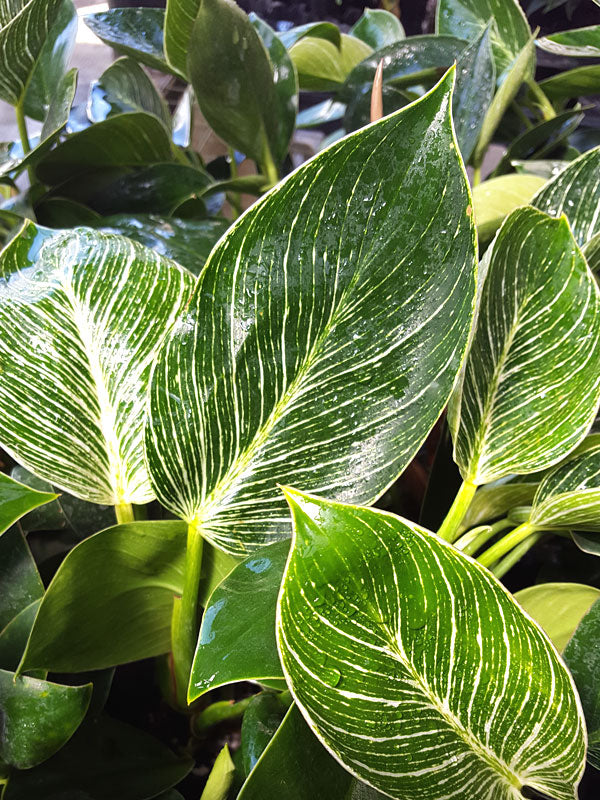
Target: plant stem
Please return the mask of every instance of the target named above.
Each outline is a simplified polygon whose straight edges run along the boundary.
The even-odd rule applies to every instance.
[[[478,165],[474,167],[474,168],[472,184],[473,188],[477,186],[481,183],[481,165]]]
[[[17,124],[22,148],[25,155],[31,151],[31,147],[28,134],[23,105],[23,97],[17,104],[15,108]]]
[[[489,525],[485,525],[474,528],[461,536],[455,543],[455,547],[468,555],[473,555],[484,545],[497,534],[503,530],[513,526],[510,520],[506,518]]]
[[[535,530],[534,526],[527,521],[517,527],[487,550],[477,559],[483,565],[489,567],[512,550],[531,535]]]
[[[275,185],[279,182],[279,174],[270,151],[268,147],[265,147],[265,151],[263,159],[262,170],[267,179],[267,184],[269,188]]]
[[[132,504],[128,503],[124,503],[115,505],[115,511],[118,524],[130,523],[135,521],[135,518],[133,509]]]
[[[536,101],[541,111],[545,121],[552,119],[556,116],[556,112],[547,96],[541,88],[533,78],[529,78],[526,82],[529,89]]]
[[[242,213],[240,192],[232,192],[228,194],[228,198],[233,211],[233,219],[237,219]],[[230,176],[232,180],[235,180],[238,176],[237,164],[235,158],[235,150],[231,147],[229,148],[230,170]]]
[[[438,532],[440,537],[450,542],[454,542],[458,537],[458,530],[472,500],[476,491],[477,486],[469,481],[464,481],[461,486],[451,507]]]
[[[198,602],[203,550],[203,538],[195,523],[189,523],[188,528],[185,573],[183,591],[180,601],[175,603],[172,624],[172,649],[174,664],[174,669],[178,700],[183,707],[187,707],[187,692],[191,670],[198,634]]]
[[[537,542],[544,534],[541,532],[535,532],[531,534],[502,559],[491,570],[497,578],[502,578]]]
[[[517,115],[525,127],[527,129],[531,129],[534,127],[531,121],[524,112],[520,105],[516,101],[512,101],[511,107]]]

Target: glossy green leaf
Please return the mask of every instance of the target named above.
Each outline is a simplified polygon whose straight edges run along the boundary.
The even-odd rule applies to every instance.
[[[0,631],[4,630],[9,623],[21,612],[32,603],[41,598],[44,592],[44,588],[31,553],[24,537],[17,525],[5,533],[0,539]]]
[[[64,0],[12,0],[0,5],[0,99],[14,105],[22,101],[28,84],[43,49],[44,43]]]
[[[580,108],[574,108],[557,115],[553,118],[535,125],[527,129],[515,139],[511,143],[495,171],[494,175],[500,175],[510,171],[516,160],[536,158],[540,159],[556,150],[580,124],[584,117],[583,113]],[[543,174],[547,178],[552,178],[552,174]]]
[[[280,160],[282,134],[279,130],[280,126],[289,133],[289,125],[279,117],[283,106],[274,81],[273,70],[267,50],[259,34],[245,13],[231,0],[203,0],[193,27],[189,56],[189,74],[202,113],[214,131],[228,143],[261,164],[267,163],[272,158]]]
[[[507,68],[506,76],[500,85],[488,108],[481,126],[478,142],[473,154],[473,162],[476,166],[481,164],[505,113],[517,94],[522,84],[530,74],[534,48],[533,40],[529,40],[518,54],[513,62]]]
[[[246,776],[253,770],[260,757],[277,731],[288,709],[278,693],[267,691],[263,691],[251,699],[243,717],[241,729],[241,744],[243,769]],[[273,641],[275,641],[275,629],[273,624]]]
[[[179,521],[162,522],[135,522],[107,529],[83,541],[68,554],[47,590],[38,613],[23,661],[23,669],[42,668],[58,672],[77,672],[105,668],[170,651],[170,631],[173,597],[182,590],[185,555],[185,526]]]
[[[83,720],[90,700],[92,685],[72,687],[48,682],[25,676],[17,677],[11,672],[0,670],[0,716],[2,720],[0,731],[0,758],[6,763],[21,769],[28,769],[48,759],[68,741]]]
[[[537,39],[536,44],[545,51],[561,56],[569,56],[581,58],[585,57],[600,58],[600,25],[586,27],[559,32]]]
[[[504,479],[479,487],[462,522],[461,529],[466,530],[493,521],[505,516],[512,509],[519,506],[527,506],[531,505],[539,483],[539,476],[533,475],[514,476],[508,479]]]
[[[594,272],[598,272],[600,269],[600,233],[598,233],[583,245],[582,250],[590,268]]]
[[[511,163],[512,167],[520,174],[530,174],[545,178],[547,180],[553,179],[569,165],[569,161],[557,159],[529,159],[525,160],[517,159],[513,159]]]
[[[131,57],[122,57],[111,64],[91,86],[88,104],[88,113],[92,122],[96,123],[117,114],[131,112],[145,112],[153,115],[163,122],[167,130],[171,130],[171,117],[167,105],[144,70]]]
[[[490,35],[492,27],[488,26],[483,31],[480,36],[464,49],[457,62],[457,75],[456,92],[453,104],[453,116],[457,140],[464,160],[468,161],[477,143],[486,114],[494,97],[495,87],[495,67],[492,54]]]
[[[234,780],[235,766],[231,758],[227,744],[225,745],[219,753],[213,766],[202,794],[200,800],[227,800],[232,785]]]
[[[339,89],[355,66],[369,56],[372,52],[371,47],[360,40],[342,33],[340,48],[328,40],[309,36],[298,41],[290,50],[290,56],[297,70],[300,88],[306,91],[326,91]]]
[[[576,583],[543,583],[516,592],[514,596],[521,606],[545,631],[558,651],[562,653],[581,620],[600,597],[600,591],[594,587]]]
[[[252,12],[248,17],[261,38],[269,56],[272,65],[275,94],[274,118],[266,120],[271,149],[277,163],[281,163],[284,159],[288,152],[290,141],[294,132],[298,107],[298,79],[294,65],[285,47],[273,29]]]
[[[35,600],[20,611],[0,632],[0,669],[14,672],[18,668],[40,604],[40,600]]]
[[[589,65],[556,74],[540,82],[540,87],[551,100],[558,101],[584,95],[592,95],[600,93],[600,65]]]
[[[35,769],[13,773],[2,800],[31,800],[36,797],[45,800],[60,800],[82,798],[97,800],[148,800],[180,782],[192,768],[193,763],[189,758],[178,757],[153,737],[124,723],[102,716],[98,721],[86,721],[70,742],[51,759]]]
[[[103,121],[72,135],[53,150],[38,164],[36,172],[41,181],[52,185],[59,183],[76,173],[84,173],[97,168],[102,169],[117,167],[144,165],[172,160],[172,147],[169,135],[164,126],[155,116],[141,112],[130,112],[107,118]]]
[[[239,564],[213,592],[205,609],[192,668],[188,697],[190,703],[213,688],[235,682],[250,680],[258,681],[283,677],[275,639],[275,610],[282,577],[289,550],[289,540],[272,544]]]
[[[343,119],[344,131],[349,132],[355,131],[371,122],[371,91],[356,92],[353,99],[348,102]],[[382,84],[382,103],[383,117],[409,105],[410,101],[404,92],[388,84]],[[337,138],[345,135],[343,130]]]
[[[439,0],[437,7],[436,29],[438,33],[456,36],[463,39],[472,40],[479,36],[493,18],[492,37],[492,46],[497,67],[497,72],[499,79],[531,39],[531,33],[527,19],[518,0]],[[530,67],[534,52],[530,51]]]
[[[314,22],[296,26],[279,34],[280,39],[288,50],[297,42],[305,37],[320,38],[331,42],[339,49],[341,45],[341,36],[339,28],[334,24],[330,22]]]
[[[582,440],[594,420],[600,396],[600,291],[572,235],[566,218],[554,219],[532,208],[521,208],[509,215],[495,240],[482,295],[478,320],[465,368],[461,391],[454,397],[450,422],[455,448],[455,459],[465,480],[477,485],[490,482],[510,474],[535,472],[557,463]]]
[[[184,220],[173,217],[160,217],[152,215],[140,215],[122,214],[103,218],[93,227],[98,227],[105,232],[124,235],[153,250],[160,255],[173,259],[194,274],[198,275],[213,247],[230,225],[225,219]]]
[[[122,55],[128,56],[145,65],[163,72],[177,74],[166,61],[163,46],[163,32],[165,20],[165,11],[161,8],[140,8],[128,7],[115,9],[85,16],[83,20],[93,33],[106,44]]]
[[[151,365],[157,348],[189,297],[194,278],[184,269],[127,239],[85,229],[54,233],[26,221],[21,232],[0,255],[0,365],[3,373],[0,388],[0,441],[14,459],[44,479],[80,498],[102,504],[145,503],[152,499],[142,448],[145,400]]]
[[[398,17],[391,13],[382,9],[365,8],[363,14],[350,31],[350,35],[361,40],[375,50],[379,50],[384,47],[392,44],[405,38],[405,31]]]
[[[535,195],[546,183],[545,179],[534,175],[522,174],[512,174],[491,178],[473,188],[473,200],[474,216],[480,241],[485,243],[491,240],[506,217],[516,209],[529,203]]]
[[[343,118],[346,107],[344,103],[330,99],[324,101],[299,112],[297,119],[297,128],[317,127]]]
[[[582,246],[600,231],[600,216],[597,212],[600,202],[600,147],[585,153],[570,164],[557,176],[538,192],[532,201],[533,205],[548,214],[557,217],[564,213],[567,217],[577,243]]]
[[[569,459],[547,475],[541,483],[534,499],[530,520],[531,524],[540,529],[567,529],[600,532],[600,445],[596,444]]]
[[[513,800],[526,785],[556,800],[572,800],[584,767],[586,738],[583,717],[571,677],[546,637],[486,569],[426,530],[384,512],[333,503],[291,490],[285,491],[294,517],[294,539],[280,595],[278,614],[278,643],[287,682],[306,719],[328,749],[355,775],[397,800],[420,796],[435,800],[469,796]],[[551,717],[551,728],[542,724]]]
[[[192,44],[194,24],[198,17],[203,0],[167,0],[164,21],[164,50],[167,62],[173,71],[187,78],[188,72],[188,58],[190,53],[196,45]]]
[[[198,525],[204,537],[227,551],[243,554],[288,535],[289,523],[276,483],[294,480],[333,496],[371,501],[383,492],[412,458],[446,402],[462,358],[471,318],[473,297],[474,230],[468,212],[470,201],[464,171],[454,144],[449,113],[452,75],[414,105],[337,143],[292,174],[256,204],[223,237],[206,264],[187,311],[160,354],[153,374],[146,453],[161,502],[174,513]]]
[[[18,520],[33,509],[51,502],[58,496],[52,493],[40,492],[14,480],[3,473],[0,473],[0,535]]]
[[[58,86],[66,73],[74,47],[77,33],[77,16],[75,8],[71,0],[63,0],[55,17],[28,83],[24,99],[24,110],[26,115],[41,122],[46,119],[50,105],[60,99],[60,90]]]
[[[596,601],[583,618],[563,652],[563,656],[575,681],[578,690],[585,715],[588,732],[588,760],[596,769],[600,769],[600,697],[598,681],[600,666],[600,649],[598,645],[600,638],[600,603]]]

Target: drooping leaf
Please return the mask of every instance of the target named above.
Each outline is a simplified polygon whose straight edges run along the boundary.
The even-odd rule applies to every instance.
[[[72,177],[74,173],[85,173],[96,168],[101,169],[139,166],[172,160],[172,146],[169,135],[164,126],[155,116],[141,112],[129,112],[110,117],[90,127],[73,134],[47,155],[37,166],[36,173],[41,181],[53,185]]]
[[[530,518],[531,524],[540,529],[566,529],[600,532],[600,444],[596,444],[568,459],[547,475],[541,483],[534,499]]]
[[[339,89],[355,66],[361,62],[372,53],[372,48],[363,41],[342,33],[340,47],[325,39],[308,36],[301,39],[290,49],[290,56],[297,70],[300,88],[306,91],[326,91]]]
[[[70,738],[82,722],[90,701],[92,685],[78,686],[65,686],[25,676],[17,677],[11,672],[0,670],[0,715],[2,722],[0,729],[0,760],[19,769],[28,769],[41,763],[56,753]]]
[[[540,82],[540,87],[551,100],[558,101],[584,95],[594,95],[600,93],[600,65],[587,65],[556,74]]]
[[[600,203],[600,146],[584,154],[572,162],[558,175],[538,192],[531,204],[550,215],[558,218],[562,213],[567,216],[577,243],[582,246],[600,231],[600,218],[596,211]]]
[[[84,22],[97,37],[120,54],[128,56],[145,65],[165,73],[178,74],[166,61],[163,46],[163,32],[165,21],[165,11],[161,8],[141,8],[127,7],[91,14],[84,17]]]
[[[436,29],[439,34],[453,35],[470,41],[479,36],[490,20],[494,21],[492,28],[492,45],[499,79],[531,39],[531,32],[524,12],[517,0],[439,0],[437,7]],[[531,51],[530,58],[534,55]]]
[[[479,137],[485,116],[493,99],[495,88],[495,68],[491,47],[491,26],[487,26],[480,35],[464,49],[457,62],[457,83],[453,106],[453,115],[457,139],[465,163],[469,160]]]
[[[44,121],[48,114],[48,110],[51,104],[60,100],[60,92],[59,85],[67,70],[74,47],[77,33],[77,16],[75,8],[71,0],[62,0],[58,11],[46,38],[27,86],[24,99],[24,108],[25,114],[33,119]]]
[[[382,9],[365,8],[363,14],[350,31],[350,35],[363,41],[376,51],[388,45],[392,44],[405,38],[405,31],[400,21],[396,15]]]
[[[507,216],[520,206],[527,205],[546,182],[544,178],[533,175],[523,174],[511,174],[489,179],[475,186],[473,190],[473,199],[474,217],[480,242],[485,243],[490,241]]]
[[[202,794],[200,800],[227,800],[234,779],[235,767],[230,755],[229,750],[226,744],[219,753],[213,766]]]
[[[96,800],[146,800],[180,782],[192,768],[193,760],[183,757],[177,757],[161,743],[148,734],[129,725],[104,716],[96,721],[86,721],[70,742],[51,759],[35,769],[13,773],[2,800],[30,800],[35,797],[47,800],[64,800],[68,798],[92,798]]]
[[[536,40],[536,44],[543,50],[561,56],[569,56],[581,58],[585,57],[600,58],[600,25],[587,27],[554,33]]]
[[[530,174],[545,178],[547,180],[553,179],[569,165],[569,161],[557,159],[529,159],[525,160],[517,159],[512,159],[512,167],[520,174]]]
[[[57,494],[36,491],[0,472],[0,535],[19,519],[32,510],[56,499]]]
[[[173,217],[160,217],[153,215],[141,215],[121,214],[102,218],[95,226],[106,232],[127,236],[160,254],[176,261],[194,274],[198,275],[216,242],[225,232],[230,224],[225,219],[184,220]]]
[[[236,567],[214,591],[209,600],[204,613],[191,673],[188,700],[192,702],[209,690],[225,684],[247,680],[259,680],[283,678],[275,638],[275,612],[280,584],[289,550],[289,540],[268,546]]]
[[[465,366],[462,390],[455,395],[449,420],[453,434],[456,461],[465,480],[478,485],[512,474],[535,472],[557,463],[582,440],[595,417],[600,396],[600,292],[564,218],[556,220],[530,207],[514,211],[504,223],[493,246],[474,336]]]
[[[13,105],[21,102],[49,32],[60,10],[63,0],[13,0],[0,5],[0,99]]]
[[[581,620],[600,597],[600,591],[594,587],[576,583],[543,583],[516,592],[514,596],[521,606],[545,631],[558,651],[562,653]]]
[[[0,255],[0,366],[3,372],[0,387],[0,442],[16,460],[39,476],[82,499],[108,505],[147,502],[153,498],[142,451],[145,400],[151,365],[158,347],[188,299],[194,281],[189,272],[128,239],[84,229],[55,233],[26,221],[21,232]]]
[[[287,681],[306,719],[325,745],[350,771],[392,797],[464,798],[471,786],[478,797],[513,800],[522,786],[529,786],[556,800],[572,800],[586,759],[584,724],[571,677],[542,631],[525,615],[509,593],[484,568],[426,530],[384,512],[333,503],[291,490],[286,491],[294,519],[294,539],[280,595],[278,615],[278,643]],[[542,727],[545,719],[552,717],[552,727]]]
[[[279,34],[280,39],[288,50],[297,42],[306,37],[317,38],[323,39],[331,42],[339,49],[341,46],[341,36],[339,28],[334,24],[330,22],[314,22],[296,26]]]
[[[137,62],[130,57],[122,57],[111,64],[91,86],[88,107],[88,112],[92,122],[100,122],[109,117],[128,112],[144,112],[153,115],[163,122],[168,132],[171,130],[171,116],[166,103],[156,89],[153,83]]]
[[[153,375],[146,454],[161,502],[174,513],[197,524],[204,537],[222,548],[241,555],[288,535],[289,525],[276,482],[295,480],[333,496],[369,501],[375,499],[409,462],[442,409],[460,365],[468,331],[473,297],[474,230],[468,211],[470,200],[461,162],[454,146],[449,117],[451,74],[430,93],[409,108],[335,144],[287,178],[229,229],[208,260],[189,306],[160,355]]]
[[[44,588],[31,553],[25,539],[18,526],[14,526],[0,538],[0,631],[4,629],[16,616],[32,603],[41,598],[44,592]]]
[[[563,656],[575,681],[584,711],[588,733],[588,746],[587,759],[596,769],[600,769],[600,697],[598,680],[600,664],[600,651],[598,644],[600,637],[600,603],[596,601],[582,619],[570,640],[564,649]]]

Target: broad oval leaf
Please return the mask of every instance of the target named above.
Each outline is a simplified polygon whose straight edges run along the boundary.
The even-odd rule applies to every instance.
[[[535,585],[517,592],[514,596],[521,606],[545,631],[558,651],[562,653],[582,618],[600,597],[600,590],[594,587],[576,583],[553,583]]]
[[[331,42],[339,49],[341,46],[341,36],[339,28],[333,23],[329,22],[313,22],[296,26],[286,31],[279,33],[279,37],[288,50],[297,42],[305,37],[320,38]]]
[[[457,392],[449,418],[454,440],[455,458],[464,480],[477,485],[491,482],[509,474],[535,472],[559,462],[584,438],[596,415],[600,394],[600,291],[572,235],[566,219],[554,219],[532,208],[521,208],[509,215],[495,240],[483,289],[477,324],[466,362],[461,390]]]
[[[326,91],[339,89],[355,66],[364,59],[369,56],[372,50],[365,42],[342,33],[339,47],[328,40],[311,36],[304,37],[293,46],[290,51],[291,58],[298,72],[300,88],[306,91]]]
[[[585,153],[571,163],[536,194],[532,201],[532,205],[550,215],[557,217],[564,213],[570,223],[575,238],[578,244],[582,246],[600,232],[600,216],[597,212],[600,205],[600,146]]]
[[[556,74],[540,82],[540,87],[553,102],[586,95],[594,95],[600,93],[600,64],[584,66]]]
[[[85,23],[99,39],[122,55],[128,56],[145,65],[165,73],[178,74],[166,61],[163,43],[163,31],[165,24],[165,11],[161,8],[143,8],[125,7],[88,15],[83,18]]]
[[[289,523],[276,482],[296,480],[330,495],[369,502],[379,495],[409,462],[443,408],[461,362],[470,323],[474,292],[474,236],[464,171],[453,140],[450,116],[452,75],[416,104],[339,142],[299,169],[251,208],[221,239],[204,268],[188,309],[176,325],[154,368],[146,442],[147,459],[159,497],[171,511],[197,525],[206,538],[229,552],[244,554],[288,534]]]
[[[475,221],[480,242],[485,243],[490,241],[507,216],[521,206],[528,204],[534,196],[547,183],[544,178],[534,175],[513,173],[488,179],[473,188],[473,204]]]
[[[0,99],[16,106],[22,99],[49,32],[64,0],[13,0],[0,5]]]
[[[536,44],[542,49],[560,56],[568,56],[581,58],[585,57],[600,58],[600,25],[591,26],[554,33],[536,40]]]
[[[328,749],[355,775],[394,798],[421,797],[437,800],[470,796],[507,800],[521,797],[519,790],[527,785],[557,800],[573,800],[585,761],[586,730],[572,678],[547,638],[486,569],[424,529],[384,512],[329,502],[291,490],[285,490],[294,517],[294,539],[280,595],[278,614],[278,644],[288,684],[306,719]]]
[[[0,730],[0,760],[19,769],[28,769],[48,759],[67,742],[82,722],[91,698],[92,685],[78,686],[65,686],[25,676],[16,677],[14,673],[0,669],[0,716],[2,723]]]
[[[533,501],[530,523],[539,529],[567,529],[600,532],[600,445],[595,445],[569,459],[547,475],[541,483]]]
[[[144,461],[142,443],[145,401],[151,365],[158,347],[189,298],[194,278],[186,270],[128,239],[83,229],[58,234],[26,222],[21,232],[0,254],[0,370],[0,440],[3,447],[32,472],[82,499],[108,505],[149,502],[153,497]]]
[[[487,26],[493,19],[492,36],[492,44],[499,79],[530,39],[531,33],[526,16],[518,0],[439,0],[437,7],[436,29],[438,33],[451,35],[470,40],[478,37]]]
[[[350,31],[350,35],[363,41],[375,50],[379,50],[388,45],[392,44],[405,38],[405,31],[398,17],[386,10],[365,8],[363,14]]]
[[[260,757],[280,726],[283,719],[289,708],[289,703],[284,702],[285,697],[289,698],[289,692],[284,695],[270,691],[264,691],[252,697],[244,713],[241,728],[241,750],[243,771],[246,776],[252,771]],[[300,779],[299,784],[304,783]]]
[[[190,703],[211,689],[227,684],[246,680],[261,681],[283,677],[275,640],[275,612],[281,580],[289,551],[289,540],[269,545],[237,566],[212,593],[205,608],[192,668],[188,696]]]

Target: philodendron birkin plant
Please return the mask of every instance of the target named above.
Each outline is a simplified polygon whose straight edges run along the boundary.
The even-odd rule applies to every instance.
[[[197,280],[184,267],[125,237],[84,228],[55,232],[28,221],[0,254],[0,443],[16,462],[50,485],[33,489],[2,476],[2,529],[35,507],[57,502],[53,487],[85,502],[115,507],[118,522],[73,547],[44,591],[21,531],[13,526],[0,539],[7,579],[0,638],[0,757],[7,800],[36,797],[120,797],[117,778],[81,756],[89,742],[126,741],[102,712],[107,672],[95,673],[90,684],[66,686],[47,679],[47,673],[81,673],[163,655],[170,700],[190,715],[194,737],[205,735],[217,721],[243,715],[241,746],[233,762],[225,747],[209,779],[204,798],[451,799],[575,798],[587,758],[598,761],[597,649],[591,645],[600,622],[597,590],[575,584],[534,587],[515,599],[498,580],[540,537],[577,530],[581,547],[594,551],[600,516],[600,443],[590,431],[600,403],[600,294],[583,252],[596,234],[598,150],[585,154],[507,218],[479,266],[471,194],[452,124],[453,68],[433,88],[407,107],[340,140],[284,179],[239,218],[216,244]],[[463,486],[438,532],[370,507],[405,469],[449,403],[448,420]],[[192,759],[160,753],[160,770],[143,761],[137,797],[180,797],[169,790],[193,767]],[[236,703],[210,702],[209,692],[239,681],[253,681],[257,693]],[[559,596],[568,606],[568,617],[547,612]]]

